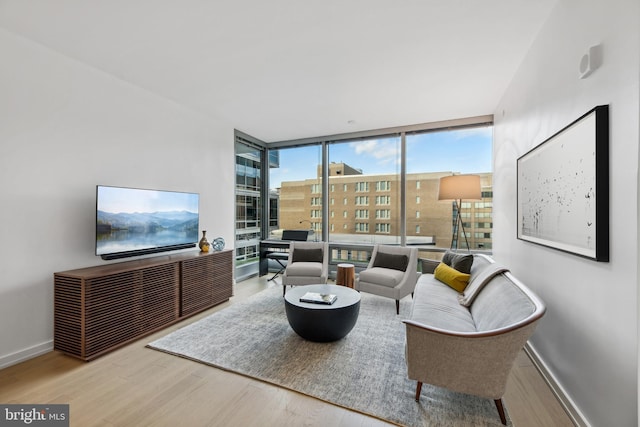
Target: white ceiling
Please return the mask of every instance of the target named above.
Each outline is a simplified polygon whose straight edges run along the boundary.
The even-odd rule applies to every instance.
[[[209,116],[220,118],[246,133],[268,142],[492,114],[514,73],[557,0],[139,0],[0,0],[0,26],[10,31]]]

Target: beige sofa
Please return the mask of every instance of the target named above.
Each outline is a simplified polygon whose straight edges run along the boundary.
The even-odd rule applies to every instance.
[[[438,262],[423,260],[423,273],[416,284],[412,308],[409,318],[404,321],[406,325],[406,360],[409,378],[418,382],[415,399],[419,400],[423,382],[461,392],[494,399],[502,422],[506,424],[502,400],[508,376],[517,355],[533,332],[536,325],[545,312],[544,303],[504,268],[485,255],[474,255],[469,284],[462,295],[437,279],[431,273]]]

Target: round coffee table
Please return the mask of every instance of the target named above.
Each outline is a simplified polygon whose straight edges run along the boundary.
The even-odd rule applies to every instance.
[[[335,341],[343,338],[352,330],[356,323],[359,314],[360,294],[353,289],[335,285],[316,285],[296,286],[285,294],[285,309],[288,321],[293,330],[302,337],[310,341],[325,342]],[[299,299],[308,292],[313,292],[323,294],[334,294],[338,297],[332,305],[302,302]]]

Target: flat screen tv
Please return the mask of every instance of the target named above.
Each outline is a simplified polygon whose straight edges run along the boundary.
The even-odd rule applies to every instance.
[[[199,217],[199,194],[192,193],[106,186],[98,185],[96,191],[96,254],[106,260],[149,254],[193,247],[198,243]]]

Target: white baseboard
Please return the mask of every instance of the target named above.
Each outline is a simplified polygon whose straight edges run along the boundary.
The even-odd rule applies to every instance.
[[[53,340],[49,340],[40,344],[27,348],[17,352],[2,356],[0,356],[0,369],[8,367],[49,352],[53,350]]]
[[[584,415],[577,407],[573,401],[568,395],[564,389],[559,383],[535,350],[528,341],[524,349],[533,363],[555,395],[575,426],[580,427],[592,427],[584,416]]]

